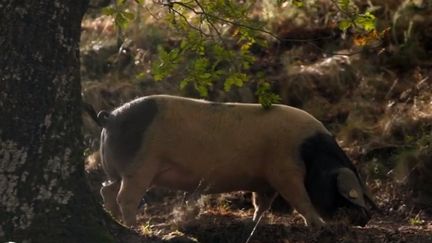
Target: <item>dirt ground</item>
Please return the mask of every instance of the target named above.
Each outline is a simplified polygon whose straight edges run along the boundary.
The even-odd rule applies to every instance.
[[[381,208],[382,212],[376,213],[366,227],[352,227],[342,223],[332,222],[325,229],[316,230],[304,226],[303,221],[297,213],[278,212],[281,210],[274,210],[266,215],[264,220],[257,228],[250,242],[432,242],[432,217],[422,214],[420,221],[415,223],[411,220],[417,215],[414,211],[406,212],[403,206],[394,210],[389,204]],[[250,204],[244,203],[244,208],[239,210],[238,205],[229,205],[229,199],[225,200],[223,205],[219,204],[204,207],[198,217],[179,220],[179,211],[169,212],[170,205],[175,205],[179,198],[173,198],[171,202],[156,203],[146,206],[140,218],[140,222],[144,224],[150,224],[151,233],[157,236],[159,232],[164,235],[163,239],[172,239],[168,242],[177,242],[176,237],[180,239],[192,238],[191,241],[202,242],[246,242],[255,224],[251,221],[253,210]],[[188,209],[184,209],[183,214],[189,214]]]
[[[152,188],[143,198],[138,217],[139,226],[133,229],[138,235],[132,240],[119,237],[119,242],[211,242],[242,243],[247,241],[255,225],[252,221],[253,209],[249,193],[240,192],[215,195],[203,195],[199,199],[187,201],[184,193],[172,191],[161,188]],[[394,194],[402,193],[400,188],[395,189],[391,184],[387,186],[380,186],[378,191],[373,191],[381,211],[375,211],[372,218],[365,227],[354,227],[341,222],[331,222],[323,229],[313,229],[305,226],[301,217],[279,198],[275,201],[270,212],[266,213],[249,242],[252,243],[325,242],[432,242],[432,214],[426,210],[420,210],[408,205],[409,198],[397,199]],[[87,170],[90,184],[97,198],[100,183],[103,179],[103,172],[99,169]]]

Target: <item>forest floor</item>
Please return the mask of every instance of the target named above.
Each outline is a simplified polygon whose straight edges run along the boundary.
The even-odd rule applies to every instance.
[[[432,242],[432,217],[422,216],[422,222],[413,222],[418,214],[398,212],[388,205],[386,208],[381,208],[384,212],[375,214],[366,227],[354,227],[341,223],[330,223],[327,227],[317,230],[304,226],[303,221],[297,213],[269,212],[258,226],[250,242]],[[143,231],[151,236],[163,235],[162,239],[175,239],[179,237],[183,239],[189,238],[198,242],[246,242],[255,225],[251,220],[253,212],[250,204],[241,209],[236,208],[240,205],[229,205],[233,208],[218,205],[201,208],[202,213],[196,218],[189,219],[183,222],[176,222],[179,213],[175,210],[171,212],[167,211],[170,205],[175,205],[179,198],[168,199],[165,202],[147,206],[141,213],[140,222],[144,225],[150,225],[150,231]]]
[[[127,243],[148,242],[200,242],[205,243],[222,242],[242,243],[247,241],[256,224],[252,222],[253,208],[251,201],[251,193],[240,192],[210,195],[202,195],[200,199],[190,203],[185,203],[185,195],[181,192],[176,192],[161,188],[151,188],[144,197],[138,216],[138,226],[132,229],[140,236],[126,240],[120,237],[119,241]],[[265,214],[255,231],[249,242],[253,243],[302,242],[422,242],[432,242],[432,216],[431,212],[415,208],[393,193],[402,193],[400,188],[394,188],[391,184],[387,186],[380,185],[379,190],[372,192],[376,195],[387,195],[385,199],[378,197],[377,202],[381,211],[375,211],[371,219],[365,227],[351,226],[342,222],[329,222],[327,226],[321,229],[315,229],[305,226],[302,218],[278,197],[275,201],[271,210]],[[90,185],[94,192],[99,199],[99,187],[103,172],[99,169],[87,169]]]

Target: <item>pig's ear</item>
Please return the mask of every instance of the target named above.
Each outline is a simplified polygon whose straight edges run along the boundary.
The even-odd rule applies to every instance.
[[[342,168],[337,170],[337,187],[340,194],[346,199],[352,203],[363,208],[367,209],[367,207],[364,198],[364,192],[356,175],[353,171],[347,168]]]

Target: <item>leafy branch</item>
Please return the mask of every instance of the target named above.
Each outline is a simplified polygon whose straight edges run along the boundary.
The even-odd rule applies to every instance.
[[[352,27],[358,32],[364,31],[368,32],[372,31],[376,29],[376,18],[372,13],[368,12],[363,13],[359,13],[359,9],[354,4],[351,0],[333,0],[331,1],[338,11],[340,13],[345,17],[340,20],[338,26],[342,31],[346,31],[348,28]]]
[[[191,85],[195,88],[201,96],[206,97],[216,84],[223,83],[223,91],[229,91],[233,86],[241,87],[251,78],[247,74],[250,67],[256,60],[250,49],[253,44],[264,45],[266,41],[258,41],[259,37],[254,34],[258,32],[250,28],[259,29],[248,22],[253,22],[247,17],[248,12],[237,6],[232,5],[229,1],[210,1],[205,4],[198,0],[192,0],[186,3],[177,1],[166,1],[162,4],[168,7],[169,12],[168,21],[172,23],[175,30],[182,36],[180,46],[167,50],[159,48],[159,58],[152,64],[152,72],[155,80],[161,80],[167,78],[181,68],[183,73],[187,73],[180,83],[180,88],[183,89]],[[226,23],[240,29],[231,33],[223,32]],[[216,16],[218,12],[222,17]],[[177,15],[181,19],[176,19]],[[230,20],[237,19],[237,21]]]
[[[255,31],[261,32],[269,35],[274,38],[279,40],[279,37],[270,31],[266,30],[262,28],[256,27],[239,22],[234,21],[224,18],[217,16],[206,11],[198,0],[194,0],[195,3],[199,6],[200,10],[200,11],[197,10],[193,7],[185,3],[176,1],[170,2],[171,4],[169,5],[171,10],[174,8],[174,5],[178,5],[183,7],[189,10],[198,15],[200,15],[204,17],[212,26],[214,22],[210,19],[214,19],[222,22],[227,23],[233,26],[244,28]]]
[[[179,85],[181,89],[191,86],[203,97],[208,96],[210,91],[218,88],[213,86],[221,84],[224,91],[229,91],[233,86],[242,87],[250,78],[248,74],[250,68],[257,59],[251,51],[251,46],[267,47],[267,40],[261,34],[272,37],[277,41],[305,42],[314,45],[310,39],[283,39],[264,28],[264,24],[250,18],[250,14],[256,1],[244,2],[224,0],[154,0],[153,3],[165,6],[169,12],[165,17],[169,26],[180,38],[180,46],[166,48],[158,46],[158,59],[152,62],[151,72],[155,80],[159,81],[168,78],[175,73],[180,80]],[[375,16],[368,12],[362,14],[351,0],[331,0],[337,10],[342,16],[338,26],[344,32],[351,28],[355,33],[360,33],[355,40],[359,43],[368,42],[380,37],[375,30]],[[104,10],[106,14],[114,17],[116,25],[120,28],[126,28],[128,22],[134,19],[134,15],[128,11],[125,0],[116,0],[114,7],[109,7]],[[256,94],[260,102],[265,108],[278,101],[279,97],[271,92],[270,84],[254,76],[259,81]],[[277,0],[279,5],[288,1],[295,7],[304,7],[303,0]],[[134,0],[140,5],[144,5],[144,0]]]

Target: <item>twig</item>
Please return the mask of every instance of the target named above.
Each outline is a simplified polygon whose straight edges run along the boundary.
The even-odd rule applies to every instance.
[[[262,213],[255,224],[254,227],[251,232],[249,236],[245,242],[245,243],[249,243],[253,236],[256,231],[257,228],[263,217],[265,213]]]
[[[160,19],[160,18],[153,14],[153,13],[147,5],[143,7],[145,7],[145,8],[152,17],[157,21],[161,20]]]
[[[185,20],[189,26],[198,31],[202,34],[206,36],[211,36],[203,31],[203,30],[194,26],[189,22],[185,16],[173,8],[174,4],[181,6],[206,19],[211,27],[217,34],[219,38],[223,41],[222,35],[210,19],[211,18],[216,19],[216,20],[236,26],[260,32],[267,34],[276,39],[279,43],[283,41],[288,42],[306,42],[316,48],[320,50],[324,53],[331,55],[339,55],[350,56],[358,54],[362,52],[362,50],[346,53],[342,53],[328,52],[316,45],[309,42],[314,41],[328,39],[332,38],[332,36],[323,37],[311,39],[295,39],[281,38],[275,34],[270,31],[238,22],[223,18],[212,14],[207,12],[199,1],[200,0],[193,0],[187,3],[185,3],[176,1],[170,2],[170,9],[181,16]],[[345,15],[352,21],[354,26],[357,27],[351,16],[345,11],[340,8],[334,0],[330,1],[335,5],[338,10]],[[193,7],[188,4],[194,1],[201,10],[197,10]],[[371,48],[374,49],[379,47],[379,45]]]
[[[389,99],[393,91],[397,84],[398,84],[399,80],[400,79],[396,78],[388,91],[385,96],[386,99]]]
[[[207,36],[211,36],[210,35],[206,33],[201,29],[191,24],[183,14],[173,8],[171,10],[175,13],[177,14],[184,19],[185,22],[193,29],[199,32],[203,35],[209,37]]]
[[[212,14],[206,12],[198,11],[192,7],[188,5],[181,2],[171,2],[172,4],[176,4],[184,7],[190,10],[196,14],[198,15],[202,15],[213,18],[222,22],[228,23],[232,25],[241,27],[246,28],[252,30],[258,31],[269,35],[278,40],[280,40],[280,38],[276,35],[270,31],[244,24],[226,19],[222,18]]]
[[[209,24],[214,30],[221,41],[226,48],[226,44],[220,32],[216,27],[213,22],[209,19],[207,14],[204,14],[205,17],[205,18]],[[202,12],[205,13],[204,7],[201,4],[198,0],[195,0],[195,3],[198,5]]]
[[[200,7],[201,11],[197,11],[196,9],[189,5],[185,3],[179,2],[171,2],[172,5],[176,4],[185,8],[188,9],[194,13],[198,15],[205,16],[206,20],[211,24],[213,23],[209,20],[209,17],[215,19],[219,21],[244,28],[261,32],[269,35],[279,41],[300,42],[316,41],[319,40],[328,39],[332,38],[332,36],[310,39],[295,39],[281,38],[272,32],[261,28],[255,27],[226,19],[217,16],[209,13],[205,11],[202,5],[198,0],[194,0],[197,4]],[[213,28],[216,30],[215,26],[213,24]]]

